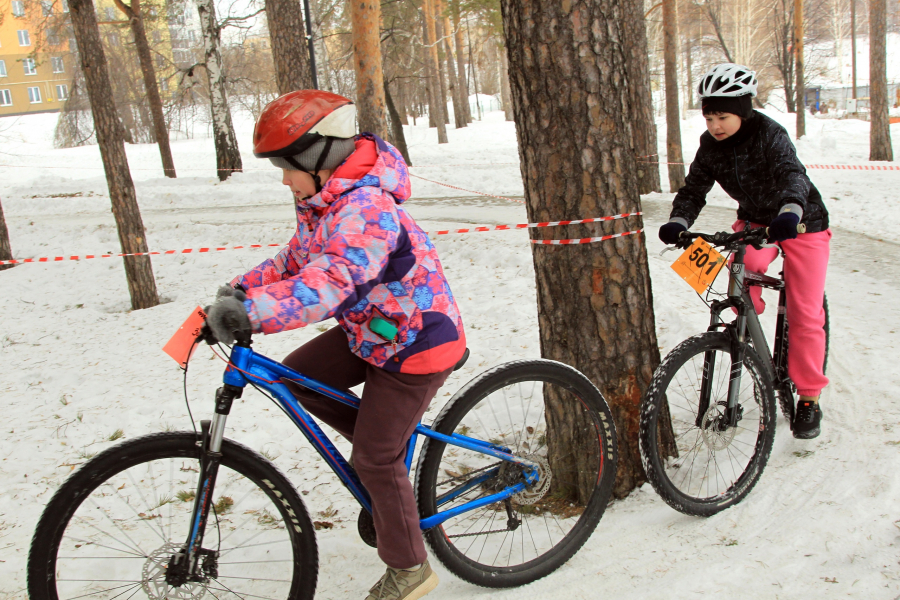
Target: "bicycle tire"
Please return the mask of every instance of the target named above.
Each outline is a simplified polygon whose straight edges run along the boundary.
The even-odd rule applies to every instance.
[[[793,423],[794,407],[795,405],[793,392],[789,390],[779,390],[778,395],[779,404],[782,413],[789,423]],[[823,307],[825,315],[825,321],[823,327],[825,334],[825,355],[823,361],[823,374],[827,374],[827,364],[830,345],[830,318],[827,298],[827,294],[823,298]],[[787,354],[789,350],[789,340],[788,336],[789,328],[789,323],[786,319],[784,330],[785,341],[784,342],[784,352]]]
[[[612,415],[601,393],[583,374],[565,364],[546,360],[527,360],[503,364],[476,377],[454,395],[437,417],[433,426],[437,432],[449,435],[456,432],[466,435],[472,426],[478,434],[493,430],[488,411],[502,394],[505,401],[510,426],[505,425],[505,415],[492,414],[497,426],[496,438],[475,436],[508,447],[514,454],[529,456],[543,464],[546,487],[535,485],[534,498],[515,496],[502,509],[500,502],[460,515],[459,522],[491,522],[504,510],[509,510],[499,519],[516,518],[521,525],[512,526],[509,521],[497,555],[504,551],[507,537],[512,532],[506,564],[499,560],[487,562],[469,556],[454,539],[483,537],[482,554],[490,537],[492,553],[501,532],[484,525],[479,533],[455,534],[463,528],[452,519],[425,532],[425,537],[434,555],[449,570],[462,579],[480,586],[502,588],[524,585],[549,574],[570,559],[594,531],[609,501],[615,479],[618,449]],[[454,473],[442,462],[461,449],[427,437],[418,461],[415,485],[421,518],[437,514],[440,469],[453,478]],[[581,435],[584,469],[568,468],[560,453],[566,432],[547,426],[547,406],[540,405],[546,396],[554,411],[563,408],[579,424],[567,432]],[[509,484],[489,481],[471,489],[480,496],[496,491]],[[524,404],[528,383],[531,389],[526,408],[518,412],[510,408],[509,397],[518,392]],[[511,565],[514,546],[519,556],[516,531],[521,531],[521,563]],[[514,413],[522,416],[523,428],[519,437]],[[572,480],[585,483],[579,488],[567,487]],[[534,546],[526,548],[526,532],[531,534],[530,543]],[[576,454],[570,447],[568,461]],[[581,502],[570,501],[576,494]],[[476,457],[487,458],[482,454],[470,453]]]
[[[256,597],[277,586],[289,600],[312,600],[316,586],[318,562],[315,533],[307,512],[295,489],[273,464],[247,447],[230,440],[223,440],[221,464],[214,494],[216,511],[209,516],[203,547],[221,551],[215,560],[216,572],[207,584],[191,583],[176,587],[165,585],[165,567],[172,551],[181,547],[187,536],[197,480],[193,461],[199,461],[198,439],[192,431],[145,435],[112,447],[92,458],[62,484],[45,508],[33,535],[27,567],[30,600],[62,600],[79,597],[126,598],[143,590],[146,598],[199,599],[209,590],[219,599],[246,597],[245,587],[252,584]],[[159,495],[159,486],[167,476],[162,465],[168,464],[170,493]],[[261,579],[270,571],[282,578],[287,570],[292,580]],[[246,560],[248,551],[260,556],[260,561]],[[158,537],[164,545],[148,553],[148,544],[159,545]],[[283,560],[285,544],[291,547],[291,556]],[[230,537],[253,531],[255,538]],[[269,564],[293,562],[293,569]],[[137,573],[137,580],[116,579]],[[69,580],[67,573],[77,573],[77,579]],[[238,575],[248,573],[250,584]]]
[[[688,338],[670,352],[656,371],[641,406],[640,435],[640,449],[643,464],[652,487],[670,506],[682,513],[695,516],[711,516],[739,502],[752,490],[764,469],[774,441],[775,398],[771,382],[756,351],[749,344],[744,347],[744,366],[740,399],[744,399],[748,380],[753,388],[747,396],[750,400],[742,402],[743,420],[736,426],[718,429],[730,378],[731,338],[724,332],[708,332]],[[698,420],[700,376],[703,372],[705,354],[710,351],[722,354],[722,365],[717,362],[713,377],[713,397],[703,416]],[[675,443],[677,456],[670,455],[671,447],[663,443],[659,426],[661,414],[664,409],[669,411],[672,437]],[[718,457],[729,458],[735,481],[728,483],[727,470],[720,469]],[[707,453],[706,463],[707,471],[703,472],[703,458],[698,466],[696,462],[704,446]],[[710,494],[710,483],[714,479],[715,493]],[[688,435],[694,428],[698,433],[692,438]],[[697,395],[696,407],[689,396]],[[715,470],[710,478],[710,459]],[[740,425],[755,417],[755,423]],[[693,493],[696,474],[697,492]],[[678,396],[678,404],[669,400]],[[726,484],[720,488],[719,477]],[[702,495],[704,482],[706,486],[706,495]]]

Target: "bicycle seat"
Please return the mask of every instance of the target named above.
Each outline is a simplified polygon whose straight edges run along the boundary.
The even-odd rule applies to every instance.
[[[467,347],[461,359],[457,362],[453,368],[453,371],[456,371],[463,367],[469,357],[470,353],[469,349]]]

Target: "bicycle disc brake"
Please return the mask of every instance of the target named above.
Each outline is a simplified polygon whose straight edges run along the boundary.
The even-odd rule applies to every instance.
[[[714,451],[721,451],[728,447],[732,442],[736,434],[737,426],[726,427],[725,422],[726,418],[724,412],[726,406],[724,402],[720,402],[709,407],[703,417],[701,424],[701,433],[705,443],[708,448]],[[739,409],[739,414],[743,411]]]
[[[169,562],[172,556],[181,551],[181,545],[170,542],[151,552],[143,566],[141,586],[149,599],[154,600],[199,600],[205,596],[207,592],[206,585],[198,582],[187,582],[177,587],[171,585],[165,581]]]

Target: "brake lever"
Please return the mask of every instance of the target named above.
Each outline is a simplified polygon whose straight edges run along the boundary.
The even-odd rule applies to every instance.
[[[667,246],[658,254],[661,258],[666,252],[673,251],[677,249],[675,246]]]

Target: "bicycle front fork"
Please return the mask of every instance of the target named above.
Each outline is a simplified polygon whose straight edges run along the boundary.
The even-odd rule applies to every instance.
[[[746,316],[744,307],[727,301],[714,303],[709,331],[713,331],[724,325],[718,315],[727,307],[735,306],[738,310],[737,320],[725,326],[730,338],[730,356],[731,360],[729,382],[724,418],[715,418],[716,425],[721,431],[737,425],[742,417],[742,408],[738,401],[741,383],[746,342]],[[706,416],[710,409],[716,365],[716,350],[710,350],[705,353],[699,400],[699,406],[695,424],[699,428],[711,426],[712,421],[707,421]]]
[[[216,410],[212,421],[206,420],[201,421],[201,439],[197,442],[200,462],[198,482],[187,540],[179,551],[171,557],[166,573],[166,582],[176,588],[189,582],[200,582],[205,583],[218,576],[217,569],[218,552],[201,548],[210,511],[213,507],[213,497],[216,479],[222,455],[221,451],[226,421],[234,399],[241,397],[243,388],[226,384],[216,392]]]

